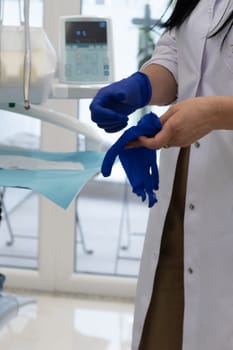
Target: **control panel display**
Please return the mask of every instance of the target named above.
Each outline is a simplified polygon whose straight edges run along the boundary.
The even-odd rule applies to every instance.
[[[62,42],[60,46],[60,80],[64,82],[83,83],[109,83],[112,79],[112,53],[110,39],[110,24],[107,19],[93,18],[89,19],[81,17],[74,18],[63,18],[61,22],[62,29],[61,32],[61,38]]]

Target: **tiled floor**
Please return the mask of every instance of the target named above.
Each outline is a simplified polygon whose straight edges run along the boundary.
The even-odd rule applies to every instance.
[[[7,325],[0,329],[0,350],[49,350],[53,349],[60,350],[130,350],[131,336],[133,317],[133,304],[117,301],[92,300],[75,298],[63,296],[41,295],[35,295],[36,304],[27,305],[20,310],[18,316],[12,319]]]

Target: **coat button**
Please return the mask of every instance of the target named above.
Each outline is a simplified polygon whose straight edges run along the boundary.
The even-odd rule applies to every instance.
[[[191,275],[193,273],[193,269],[190,267],[189,266],[188,271]]]
[[[190,203],[192,204],[189,204],[189,208],[190,210],[194,210],[195,208],[194,204]]]

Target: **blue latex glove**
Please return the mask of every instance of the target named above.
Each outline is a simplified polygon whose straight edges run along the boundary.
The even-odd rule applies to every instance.
[[[111,84],[99,90],[90,105],[91,115],[91,119],[101,128],[110,133],[119,131],[120,130],[127,126],[128,120],[128,115],[132,113],[136,110],[147,105],[151,98],[152,90],[150,81],[146,74],[141,72],[137,72],[127,78]]]
[[[125,145],[143,135],[150,137],[154,135],[161,130],[161,124],[159,118],[152,112],[143,116],[136,126],[134,126],[125,131],[121,137],[116,142],[107,152],[102,164],[101,171],[104,177],[110,176],[113,164],[118,155],[132,188],[133,193],[141,197],[142,201],[146,201],[146,196],[148,196],[148,206],[151,207],[157,202],[157,199],[154,191],[158,189],[159,181],[159,177],[156,159],[156,151],[145,147],[141,147],[125,149]]]

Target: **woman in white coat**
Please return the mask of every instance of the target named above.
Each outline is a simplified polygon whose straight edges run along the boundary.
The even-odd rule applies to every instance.
[[[158,203],[151,209],[144,247],[138,284],[136,300],[132,349],[149,350],[233,350],[233,344],[233,5],[232,0],[177,0],[172,14],[165,24],[165,30],[150,61],[145,64],[139,72],[100,91],[94,99],[90,107],[93,121],[108,132],[118,131],[127,125],[128,115],[138,108],[147,104],[164,105],[173,104],[160,118],[163,128],[154,138],[141,137],[130,146],[144,146],[154,149],[161,149],[160,160],[160,186],[158,194]]]

